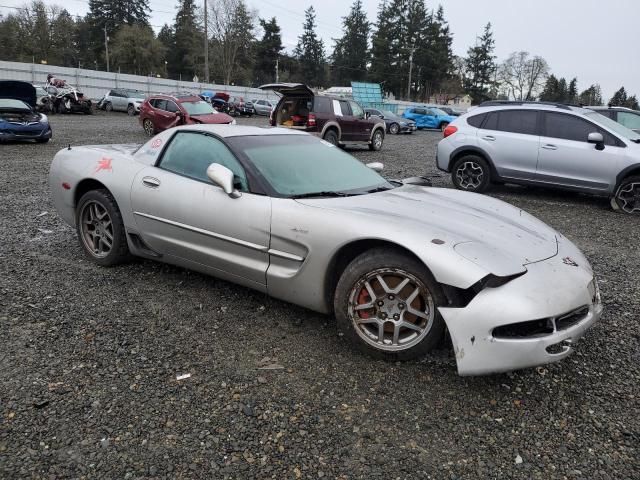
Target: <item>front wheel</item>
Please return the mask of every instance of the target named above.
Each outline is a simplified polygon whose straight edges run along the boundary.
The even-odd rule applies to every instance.
[[[611,200],[611,204],[614,209],[629,214],[640,214],[640,176],[633,176],[624,179],[619,186],[614,196]]]
[[[383,144],[384,138],[384,134],[382,130],[383,129],[377,129],[374,133],[370,144],[369,145],[369,149],[373,151],[377,151],[381,150]]]
[[[81,245],[87,256],[97,264],[107,267],[117,265],[129,259],[129,253],[123,220],[115,199],[106,189],[88,191],[81,197],[76,210],[76,224],[77,234]]]
[[[147,136],[152,137],[155,133],[155,128],[152,121],[149,119],[145,119],[143,122],[143,126],[144,130],[147,135]]]
[[[107,102],[105,106],[105,111],[110,112],[114,111],[113,110],[113,107],[111,103],[109,102]]]
[[[437,310],[438,306],[446,304],[444,294],[425,265],[410,256],[389,249],[377,248],[363,253],[348,265],[338,283],[334,298],[334,307],[338,330],[357,348],[374,357],[392,360],[408,360],[418,358],[430,351],[441,341],[444,331],[444,323]]]
[[[127,114],[130,116],[135,116],[136,111],[134,106],[133,105],[129,105],[127,109]]]
[[[491,180],[491,172],[488,163],[482,157],[475,155],[465,155],[454,162],[452,169],[452,180],[456,188],[463,190],[480,193],[486,190],[490,184]]]
[[[396,123],[394,123],[390,125],[389,129],[389,133],[394,134],[398,134],[400,129],[398,124]]]

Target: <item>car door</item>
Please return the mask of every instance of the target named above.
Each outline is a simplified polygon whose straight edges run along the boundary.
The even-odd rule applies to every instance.
[[[339,106],[335,112],[337,121],[341,129],[341,141],[357,141],[357,137],[355,134],[355,119],[353,115],[348,100],[333,100],[334,110],[337,104]]]
[[[132,207],[141,238],[149,247],[176,262],[181,259],[263,285],[269,260],[271,197],[250,193],[246,172],[228,147],[219,139],[204,132],[179,131],[172,138],[155,166],[146,167],[134,179],[131,194]],[[207,178],[206,170],[211,163],[219,163],[232,170],[236,177],[236,187],[242,194],[237,198],[232,198]]]
[[[157,130],[163,131],[175,125],[176,121],[176,115],[177,107],[174,102],[164,99],[157,99],[154,115],[154,124]],[[170,109],[174,110],[173,113]]]
[[[121,111],[126,110],[126,108],[123,104],[126,100],[124,97],[124,92],[120,90],[113,90],[112,93],[113,98],[112,105],[114,111]]]
[[[617,117],[616,121],[626,127],[636,132],[636,133],[640,133],[640,112],[626,111],[617,111]]]
[[[371,130],[374,123],[365,117],[365,111],[356,101],[349,101],[350,108],[352,113],[353,121],[353,139],[357,141],[369,141],[371,134]]]
[[[595,124],[583,118],[571,114],[545,111],[543,115],[542,135],[540,139],[540,146],[537,173],[538,180],[542,182],[578,188],[586,191],[605,192],[615,183],[616,174],[619,170],[618,166],[625,152],[624,144],[602,128]],[[603,135],[605,142],[604,149],[598,150],[595,145],[587,142],[588,134],[598,132]]]
[[[435,128],[439,128],[439,119],[437,114],[434,110],[430,109],[426,109],[425,114],[423,120],[423,127],[428,128],[434,129]]]
[[[416,128],[425,128],[424,118],[426,114],[426,109],[422,108],[412,108],[404,111],[403,117],[413,120],[416,124]]]
[[[512,109],[489,112],[477,134],[478,146],[487,153],[500,177],[524,180],[535,180],[540,140],[538,124],[538,111],[531,109],[524,110]]]

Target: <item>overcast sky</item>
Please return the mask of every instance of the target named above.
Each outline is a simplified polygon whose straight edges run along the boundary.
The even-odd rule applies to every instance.
[[[600,83],[606,101],[623,84],[629,93],[640,94],[640,66],[637,49],[640,44],[640,0],[450,0],[426,1],[430,9],[441,3],[454,36],[453,49],[455,54],[464,56],[469,46],[473,44],[487,22],[492,22],[498,59],[502,60],[514,51],[524,50],[546,58],[555,76],[578,77],[579,89],[583,90],[593,83]],[[328,54],[333,46],[332,38],[340,37],[342,19],[349,11],[351,0],[245,0],[259,16],[265,18],[276,17],[282,31],[283,42],[287,50],[293,49],[301,32],[305,9],[313,5],[317,13],[317,31],[324,40]],[[156,26],[173,22],[176,2],[169,0],[149,0],[152,10],[151,23]],[[88,10],[88,0],[45,0],[45,2],[64,5],[72,14],[85,14]],[[379,0],[362,0],[371,22],[375,22]],[[1,5],[24,6],[24,0],[0,0]],[[11,10],[0,7],[0,12],[7,13]],[[195,0],[200,6],[203,0]]]

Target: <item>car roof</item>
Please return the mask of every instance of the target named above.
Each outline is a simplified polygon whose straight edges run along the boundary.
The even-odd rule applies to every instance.
[[[224,138],[243,136],[263,136],[286,135],[295,135],[308,136],[309,134],[300,131],[277,127],[264,127],[237,125],[218,124],[199,124],[195,125],[189,125],[174,127],[175,130],[192,130],[209,132]]]
[[[619,106],[586,106],[584,107],[593,110],[607,110],[624,111],[628,111],[640,113],[639,111],[631,109],[631,108]]]
[[[480,105],[466,112],[469,114],[478,114],[483,112],[505,110],[540,110],[562,112],[572,112],[579,115],[581,114],[588,113],[590,109],[570,105],[552,104],[537,102],[527,102],[519,103],[516,102],[510,103]]]
[[[196,94],[188,92],[181,92],[179,93],[168,93],[154,94],[149,96],[149,100],[156,98],[168,99],[180,102],[183,101],[202,101],[202,98]]]

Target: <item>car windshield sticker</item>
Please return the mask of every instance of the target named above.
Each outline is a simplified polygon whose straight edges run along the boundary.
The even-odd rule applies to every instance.
[[[99,160],[97,166],[95,170],[95,174],[96,173],[103,170],[109,171],[112,171],[112,164],[111,166],[112,159],[107,157],[103,157],[103,158]]]
[[[151,144],[151,148],[156,149],[162,146],[163,142],[164,141],[160,138],[157,138],[153,140]]]

